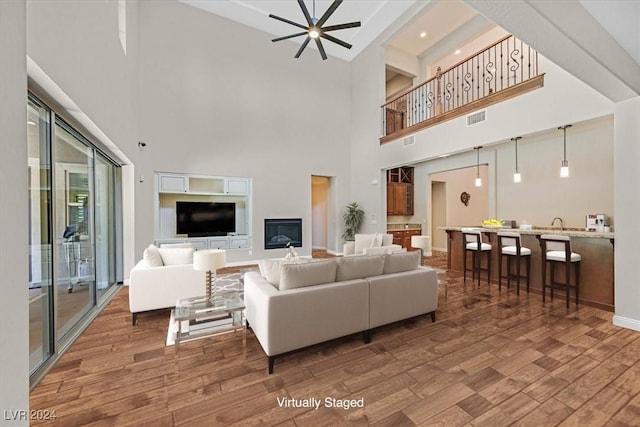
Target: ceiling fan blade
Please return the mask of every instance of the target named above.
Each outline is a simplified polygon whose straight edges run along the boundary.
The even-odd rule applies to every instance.
[[[301,54],[308,44],[311,39],[308,35],[307,37],[294,57],[297,58],[299,58]]]
[[[316,44],[323,60],[327,60],[327,56],[324,49],[322,44],[320,38],[315,38]]]
[[[286,36],[280,37],[273,39],[272,38],[272,42],[275,42],[288,39],[291,38],[297,37],[299,36],[308,34],[307,30],[303,32],[297,33]]]
[[[349,49],[353,46],[352,45],[345,42],[327,34],[321,32],[320,37],[321,37],[340,45],[348,49]]]
[[[338,24],[340,25],[327,26],[322,28],[322,31],[331,31],[345,29],[359,27],[361,26],[361,22],[350,22],[352,23]]]
[[[335,11],[340,4],[341,4],[343,0],[334,0],[334,1],[330,6],[325,12],[317,23],[316,26],[321,27]]]
[[[313,22],[308,10],[304,2],[304,0],[298,0],[298,3],[301,8],[307,22],[310,27],[313,26]]]
[[[269,14],[269,17],[273,18],[280,21],[290,24],[303,29],[308,30],[308,27],[281,17],[271,14]]]

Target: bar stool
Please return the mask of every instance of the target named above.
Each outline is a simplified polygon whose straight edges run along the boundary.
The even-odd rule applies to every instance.
[[[462,228],[464,249],[463,256],[463,275],[464,281],[466,284],[467,261],[467,253],[471,251],[472,257],[472,279],[475,279],[476,272],[478,276],[478,285],[480,285],[480,277],[482,269],[487,271],[487,281],[490,285],[491,269],[491,252],[492,248],[491,244],[482,241],[482,230],[475,228]],[[487,268],[482,268],[482,254],[487,254]]]
[[[546,285],[546,269],[547,263],[550,263],[550,294],[552,301],[554,289],[560,289],[566,291],[566,306],[569,307],[570,291],[571,286],[575,288],[576,302],[578,306],[579,296],[580,268],[581,255],[571,252],[571,244],[570,237],[558,235],[541,235],[540,240],[542,251],[542,273],[543,301],[545,301]],[[555,278],[555,266],[558,264],[564,264],[565,270],[565,282],[557,282]],[[575,283],[571,285],[571,266],[574,266]]]
[[[499,267],[499,291],[501,291],[501,283],[503,278],[507,278],[507,287],[509,290],[511,278],[515,278],[517,282],[517,295],[519,295],[521,274],[521,261],[524,259],[526,263],[526,277],[527,293],[529,293],[530,283],[531,249],[521,246],[521,238],[519,233],[509,232],[497,232],[498,242],[498,248],[500,248]],[[502,262],[505,255],[507,258],[507,274],[503,277],[502,270]],[[512,268],[512,259],[515,259],[516,266],[516,270],[515,274],[511,274]]]

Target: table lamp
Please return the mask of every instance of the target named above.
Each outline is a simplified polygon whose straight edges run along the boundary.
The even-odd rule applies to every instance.
[[[431,240],[430,236],[415,235],[411,237],[411,246],[420,250],[420,266],[424,265],[423,256],[432,256],[431,249]]]
[[[214,249],[212,250],[201,250],[194,252],[193,261],[193,266],[194,270],[202,271],[206,271],[206,280],[205,284],[206,298],[208,302],[212,301],[214,294],[214,290],[216,270],[225,266],[226,258],[226,250]]]

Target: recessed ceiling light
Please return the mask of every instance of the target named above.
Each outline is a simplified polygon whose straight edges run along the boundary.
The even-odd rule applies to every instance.
[[[37,124],[36,122],[32,120],[28,120],[27,123],[27,124],[32,126],[36,126]]]
[[[440,158],[446,158],[450,156],[450,154],[443,154],[438,156]]]
[[[460,48],[459,50],[458,48],[454,53],[456,54],[454,55],[459,55],[461,52]]]
[[[420,35],[421,38],[425,38],[427,36],[427,32],[421,32]]]

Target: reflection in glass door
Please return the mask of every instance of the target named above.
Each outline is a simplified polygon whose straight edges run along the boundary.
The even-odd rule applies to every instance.
[[[29,366],[32,372],[48,359],[53,352],[52,341],[53,335],[51,317],[53,300],[52,287],[52,269],[53,249],[50,223],[52,214],[50,205],[51,195],[51,162],[49,138],[50,123],[48,110],[29,98],[27,112],[27,133],[29,184],[29,338],[30,361]]]
[[[93,149],[64,123],[56,120],[54,150],[55,168],[55,193],[54,197],[55,213],[54,234],[56,242],[57,255],[55,284],[56,292],[56,326],[58,341],[63,338],[95,304],[95,257],[92,207],[93,203]]]
[[[115,166],[97,152],[95,160],[95,223],[96,245],[96,284],[98,299],[105,293],[107,289],[116,283],[116,254],[115,205]]]

